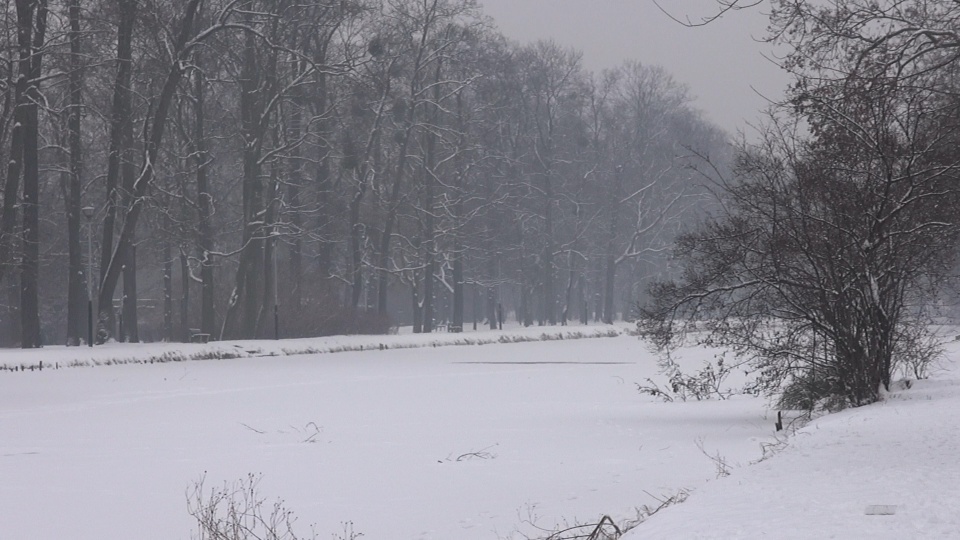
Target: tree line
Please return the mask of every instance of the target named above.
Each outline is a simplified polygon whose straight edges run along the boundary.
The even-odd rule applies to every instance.
[[[418,332],[496,322],[498,308],[528,326],[624,316],[652,278],[671,271],[663,250],[705,205],[695,162],[727,160],[726,136],[692,107],[686,89],[662,69],[632,61],[598,74],[584,69],[579,52],[546,42],[519,45],[504,38],[473,0],[101,0],[16,0],[3,4],[0,151],[8,160],[0,172],[0,336],[5,345],[86,344],[88,320],[95,324],[95,341],[187,340],[194,334],[226,339],[379,331],[409,323]]]

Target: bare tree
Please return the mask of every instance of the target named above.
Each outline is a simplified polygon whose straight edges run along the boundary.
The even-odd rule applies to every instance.
[[[68,7],[70,55],[67,120],[69,163],[68,179],[65,199],[68,219],[67,224],[69,239],[67,341],[67,345],[79,345],[83,337],[89,338],[84,330],[84,323],[88,315],[86,282],[93,276],[87,276],[84,268],[81,241],[82,172],[83,166],[81,123],[82,113],[82,71],[83,63],[81,45],[80,0],[70,0]]]
[[[40,252],[39,221],[40,204],[39,197],[40,182],[39,161],[39,124],[40,82],[47,17],[47,0],[18,0],[16,4],[18,24],[18,41],[19,55],[17,87],[20,98],[17,105],[16,120],[22,128],[22,152],[19,156],[12,152],[12,159],[22,159],[23,191],[23,252],[21,266],[21,348],[36,348],[42,346],[39,309],[39,256]]]
[[[924,306],[944,282],[954,261],[958,236],[957,206],[960,165],[952,148],[957,140],[956,104],[934,92],[871,80],[850,80],[841,96],[833,86],[799,96],[796,103],[816,135],[810,141],[794,137],[791,124],[777,123],[763,147],[742,151],[735,180],[725,184],[724,213],[679,241],[678,252],[685,271],[679,280],[657,284],[641,327],[664,347],[697,328],[696,341],[729,346],[757,371],[760,387],[775,393],[785,388],[786,406],[812,405],[825,397],[858,406],[877,400],[881,388],[888,388],[897,360],[931,356]]]

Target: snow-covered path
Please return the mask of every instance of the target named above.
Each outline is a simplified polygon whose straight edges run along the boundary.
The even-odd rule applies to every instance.
[[[258,473],[260,493],[270,501],[280,497],[297,515],[301,535],[314,523],[319,538],[330,538],[348,520],[368,539],[476,539],[521,538],[517,530],[533,535],[532,523],[545,528],[607,514],[622,520],[656,496],[699,485],[715,476],[715,466],[696,445],[724,455],[734,465],[756,459],[773,428],[761,399],[738,399],[725,402],[662,404],[638,394],[633,383],[655,373],[654,359],[638,339],[624,336],[613,338],[415,349],[86,368],[0,374],[0,530],[3,538],[33,540],[127,538],[168,540],[190,538],[194,522],[187,512],[186,491],[204,474],[208,489]]]

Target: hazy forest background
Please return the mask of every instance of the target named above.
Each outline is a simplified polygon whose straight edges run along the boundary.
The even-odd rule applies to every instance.
[[[709,205],[701,172],[708,161],[722,167],[731,154],[727,135],[700,116],[685,88],[661,68],[634,62],[598,74],[583,69],[578,52],[547,41],[521,46],[505,39],[473,0],[325,0],[304,2],[232,0],[18,0],[4,4],[0,120],[2,215],[0,228],[0,344],[25,347],[87,343],[88,296],[92,296],[97,341],[185,340],[198,331],[215,339],[383,332],[396,325],[413,325],[415,333],[496,322],[498,309],[526,325],[627,318],[652,279],[668,277],[667,245]]]

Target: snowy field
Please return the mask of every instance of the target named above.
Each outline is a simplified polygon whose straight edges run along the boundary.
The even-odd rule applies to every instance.
[[[744,399],[721,403],[661,404],[637,393],[634,383],[656,373],[654,358],[636,337],[608,338],[424,348],[222,360],[103,366],[0,374],[0,530],[3,538],[98,540],[106,538],[188,539],[196,527],[187,510],[187,490],[202,477],[208,488],[234,482],[252,473],[262,475],[258,491],[269,500],[280,498],[298,515],[297,532],[306,535],[313,523],[320,539],[344,532],[341,522],[353,521],[355,531],[371,539],[471,539],[520,538],[576,520],[595,520],[604,513],[623,520],[636,514],[633,508],[715,477],[715,466],[696,444],[743,463],[760,456],[759,442],[773,431],[762,400]],[[52,348],[39,352],[47,365],[93,354],[89,350]],[[372,341],[444,340],[450,336],[392,336],[354,339]],[[94,353],[132,358],[131,345],[110,345]],[[12,363],[23,362],[25,353],[1,353]],[[510,336],[543,331],[508,331]]]
[[[695,490],[687,502],[660,512],[624,538],[960,538],[960,465],[955,454],[960,445],[960,385],[950,368],[894,394],[881,404],[824,417],[801,430],[778,456],[749,467],[773,438],[773,416],[765,399],[739,397],[727,401],[662,403],[637,393],[635,383],[656,375],[655,358],[641,341],[628,335],[574,339],[572,332],[607,335],[607,326],[422,336],[392,336],[197,345],[111,345],[103,347],[0,352],[0,363],[8,366],[98,364],[123,357],[124,364],[0,373],[0,538],[96,540],[107,538],[188,539],[196,535],[196,522],[188,513],[188,494],[201,478],[207,491],[259,474],[258,494],[295,511],[297,534],[325,539],[342,537],[347,520],[364,539],[520,539],[546,536],[550,530],[577,522],[594,522],[605,513],[620,522],[636,516],[636,509],[687,488]],[[135,364],[137,358],[186,358],[214,347],[251,358]],[[894,516],[867,516],[870,505],[893,505]],[[732,474],[717,480],[717,464],[704,453],[723,458]],[[688,361],[711,357],[707,350],[688,353]],[[488,343],[501,340],[540,339],[546,334],[551,341]],[[269,356],[309,349],[317,354]]]

